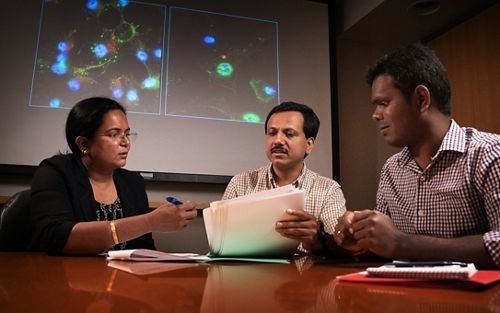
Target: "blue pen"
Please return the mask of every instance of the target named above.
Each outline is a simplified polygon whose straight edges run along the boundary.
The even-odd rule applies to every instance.
[[[171,203],[175,205],[179,205],[183,204],[183,202],[173,197],[166,197],[166,200]]]

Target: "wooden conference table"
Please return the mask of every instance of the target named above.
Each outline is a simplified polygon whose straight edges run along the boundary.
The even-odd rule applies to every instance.
[[[395,286],[338,282],[335,276],[363,270],[367,264],[334,264],[323,261],[312,264],[307,260],[285,264],[241,263],[179,264],[113,263],[114,266],[134,265],[135,274],[111,267],[103,257],[65,257],[26,253],[0,253],[0,313],[21,312],[48,312],[52,313],[75,312],[206,312],[214,313],[275,312],[385,312],[500,312],[500,283],[481,291],[472,291]]]

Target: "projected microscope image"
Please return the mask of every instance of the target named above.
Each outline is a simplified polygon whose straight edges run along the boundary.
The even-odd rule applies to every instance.
[[[129,112],[161,114],[162,78],[162,67],[165,24],[165,7],[123,0],[113,1],[89,0],[85,1],[63,0],[45,0],[43,4],[37,53],[30,102],[30,106],[58,108],[70,108],[78,101],[89,96],[107,96],[115,99],[124,105]]]
[[[277,23],[257,19],[172,7],[170,11],[170,19],[167,82],[168,87],[165,110],[165,114],[191,117],[238,121],[253,123],[263,123],[270,109],[279,103],[277,33]]]
[[[128,112],[137,113],[258,123],[262,123],[270,109],[279,103],[278,51],[277,42],[277,23],[259,19],[123,0],[43,0],[36,59],[30,101],[30,107],[71,108],[78,100],[93,96],[106,96],[116,99],[126,107]]]

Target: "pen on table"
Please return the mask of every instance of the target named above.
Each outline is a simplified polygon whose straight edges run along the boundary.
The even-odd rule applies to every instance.
[[[467,263],[462,262],[450,261],[416,261],[412,262],[402,261],[395,261],[391,263],[386,264],[396,267],[422,267],[443,266],[453,266],[453,265],[457,266],[466,267]]]

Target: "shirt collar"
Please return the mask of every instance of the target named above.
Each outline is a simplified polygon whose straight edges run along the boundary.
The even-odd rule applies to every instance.
[[[292,184],[297,188],[303,185],[304,178],[307,171],[307,170],[305,162],[303,162],[303,167],[301,172],[297,178]],[[274,188],[278,187],[274,177],[274,172],[272,167],[272,163],[271,163],[268,168],[268,183]]]
[[[466,149],[466,135],[465,133],[456,122],[452,118],[450,126],[436,154],[433,158],[434,160],[442,151],[454,151],[464,153]],[[413,157],[408,147],[404,147],[400,153],[398,160],[399,164],[403,166],[407,164]]]
[[[443,140],[439,149],[437,153],[438,155],[442,151],[454,151],[462,153],[466,152],[466,135],[463,129],[461,129],[459,125],[452,119],[450,127]]]

